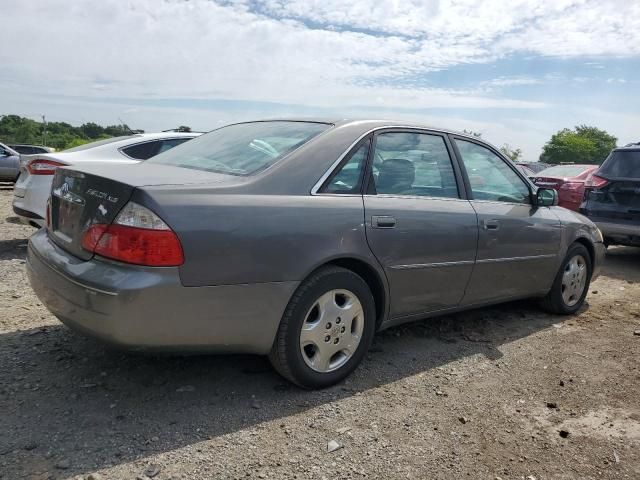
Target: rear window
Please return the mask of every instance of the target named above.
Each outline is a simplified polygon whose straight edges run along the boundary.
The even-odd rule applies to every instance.
[[[545,169],[539,172],[537,175],[542,177],[546,176],[553,177],[573,177],[579,175],[589,168],[588,166],[580,165],[559,165],[561,166],[556,166]]]
[[[323,123],[283,121],[267,121],[236,124],[223,127],[185,143],[178,148],[169,150],[154,157],[146,162],[233,175],[249,175],[267,167],[301,146],[322,132],[328,129],[331,125]]]
[[[636,150],[631,150],[627,151],[613,151],[603,164],[599,170],[600,173],[609,177],[618,178],[640,178],[640,151]]]

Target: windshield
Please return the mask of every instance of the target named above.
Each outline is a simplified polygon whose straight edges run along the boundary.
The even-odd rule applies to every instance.
[[[537,174],[538,176],[557,177],[573,177],[578,176],[586,170],[590,168],[590,166],[580,165],[561,165],[548,168],[541,171]]]
[[[627,151],[613,151],[603,164],[599,171],[601,173],[610,177],[621,178],[640,178],[640,150],[629,150]]]
[[[139,135],[132,135],[128,136],[124,136],[114,137],[96,141],[94,142],[88,143],[75,147],[64,150],[64,152],[77,152],[112,143],[134,138],[141,136]]]
[[[234,175],[249,175],[265,168],[299,147],[330,127],[331,125],[322,123],[283,121],[265,121],[230,125],[213,131],[156,156],[146,162]]]

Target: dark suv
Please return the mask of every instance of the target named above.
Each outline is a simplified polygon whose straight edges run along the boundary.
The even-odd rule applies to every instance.
[[[584,200],[580,208],[581,212],[595,222],[602,232],[606,244],[610,245],[615,244],[633,246],[640,246],[640,142],[620,148],[614,149],[600,167],[586,183]]]

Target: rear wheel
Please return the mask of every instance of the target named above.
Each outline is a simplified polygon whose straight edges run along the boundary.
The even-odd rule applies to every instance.
[[[347,376],[358,366],[371,343],[375,329],[375,303],[369,287],[361,277],[349,270],[332,266],[323,268],[302,283],[290,301],[282,320],[269,357],[276,370],[287,379],[304,388],[322,388],[338,382]]]
[[[579,310],[583,304],[587,294],[592,274],[592,266],[590,254],[584,245],[575,242],[569,249],[550,291],[542,301],[542,307],[553,313],[562,314],[572,314]]]

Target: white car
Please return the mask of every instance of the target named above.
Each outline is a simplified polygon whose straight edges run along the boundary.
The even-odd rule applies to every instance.
[[[135,134],[128,136],[115,137],[90,143],[59,152],[29,155],[22,155],[20,159],[20,175],[14,189],[13,210],[22,222],[37,227],[42,227],[45,223],[46,203],[50,194],[53,176],[56,168],[63,166],[81,164],[88,162],[104,162],[126,164],[134,164],[152,157],[200,135],[196,132],[182,133],[173,131],[157,133]]]

